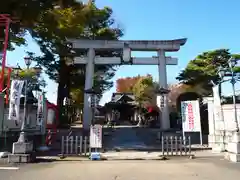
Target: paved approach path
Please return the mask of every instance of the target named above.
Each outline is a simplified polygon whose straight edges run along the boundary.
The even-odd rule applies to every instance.
[[[235,179],[240,176],[240,164],[235,164],[214,158],[212,159],[190,160],[184,159],[180,159],[164,161],[103,161],[95,162],[91,161],[59,162],[45,163],[26,165],[20,166],[18,170],[0,170],[0,179],[3,180],[52,180],[56,179],[59,180],[100,180],[98,179],[107,180],[157,180],[161,179],[174,180],[229,180]]]
[[[106,144],[106,149],[110,150],[113,149],[142,149],[147,148],[147,147],[142,139],[138,136],[137,135],[136,128],[138,127],[132,126],[118,126],[109,138],[107,143]]]

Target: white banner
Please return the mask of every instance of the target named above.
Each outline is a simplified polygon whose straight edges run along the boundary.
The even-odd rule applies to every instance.
[[[9,115],[8,119],[20,122],[20,100],[24,83],[24,81],[22,80],[12,80],[11,84],[10,95],[9,104],[10,102],[9,109]]]
[[[201,132],[201,127],[200,114],[199,101],[197,100],[193,100],[191,101],[182,101],[181,104],[182,122],[183,133],[184,132]]]
[[[91,124],[90,133],[90,147],[93,148],[102,148],[102,127],[101,125],[97,125],[97,124],[93,126]]]
[[[38,102],[37,117],[37,125],[42,126],[44,121],[43,117],[44,119],[44,98],[43,93],[40,93],[38,97]]]

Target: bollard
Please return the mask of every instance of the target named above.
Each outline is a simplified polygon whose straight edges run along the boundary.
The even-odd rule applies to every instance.
[[[188,139],[189,143],[189,153],[191,156],[191,137],[189,135]]]
[[[61,153],[63,157],[64,153],[64,144],[65,146],[64,140],[65,142],[64,136],[62,136],[61,147]]]
[[[87,153],[87,136],[85,136],[84,139],[84,154],[86,157]]]
[[[161,139],[162,147],[162,155],[164,156],[165,149],[164,144],[164,139],[163,135]]]
[[[175,154],[178,155],[178,138],[179,137],[175,136],[175,152],[176,150]]]
[[[169,153],[169,140],[167,135],[166,138],[166,149],[167,153],[166,151],[168,157]]]
[[[80,155],[84,154],[83,153],[82,151],[83,149],[82,144],[83,146],[83,138],[84,137],[80,136]]]
[[[74,140],[72,135],[69,139],[70,139],[70,154],[73,154],[73,142]]]
[[[78,136],[76,136],[75,139],[75,152],[78,156],[79,153],[78,152]]]
[[[187,146],[186,137],[184,135],[184,152],[186,156],[187,154]]]
[[[171,135],[170,139],[171,151],[171,155],[173,155],[173,137]]]
[[[66,139],[66,155],[69,155],[69,136],[67,136]]]
[[[179,142],[180,146],[179,150],[180,148],[180,154],[182,157],[182,145],[183,147],[182,137],[180,137],[179,140],[180,144]]]

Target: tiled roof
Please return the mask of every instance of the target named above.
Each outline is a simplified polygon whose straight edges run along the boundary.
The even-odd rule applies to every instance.
[[[127,98],[128,101],[134,101],[135,99],[134,95],[132,94],[134,93],[113,93],[111,101],[114,102],[116,102],[122,99],[123,98]]]

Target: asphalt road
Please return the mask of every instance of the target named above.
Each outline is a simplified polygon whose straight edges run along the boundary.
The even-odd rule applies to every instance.
[[[139,138],[136,132],[136,129],[129,127],[117,127],[113,133],[110,139],[106,145],[105,149],[136,149],[145,148],[146,146],[144,142],[141,138]]]
[[[60,180],[100,180],[98,179],[107,180],[157,180],[161,179],[176,180],[176,179],[181,180],[228,180],[234,179],[240,176],[240,164],[234,164],[218,158],[203,158],[194,160],[184,159],[179,159],[163,161],[101,161],[97,162],[91,161],[76,161],[52,162],[35,164],[21,165],[17,166],[19,169],[4,170],[0,168],[0,180],[51,180],[55,179]]]

